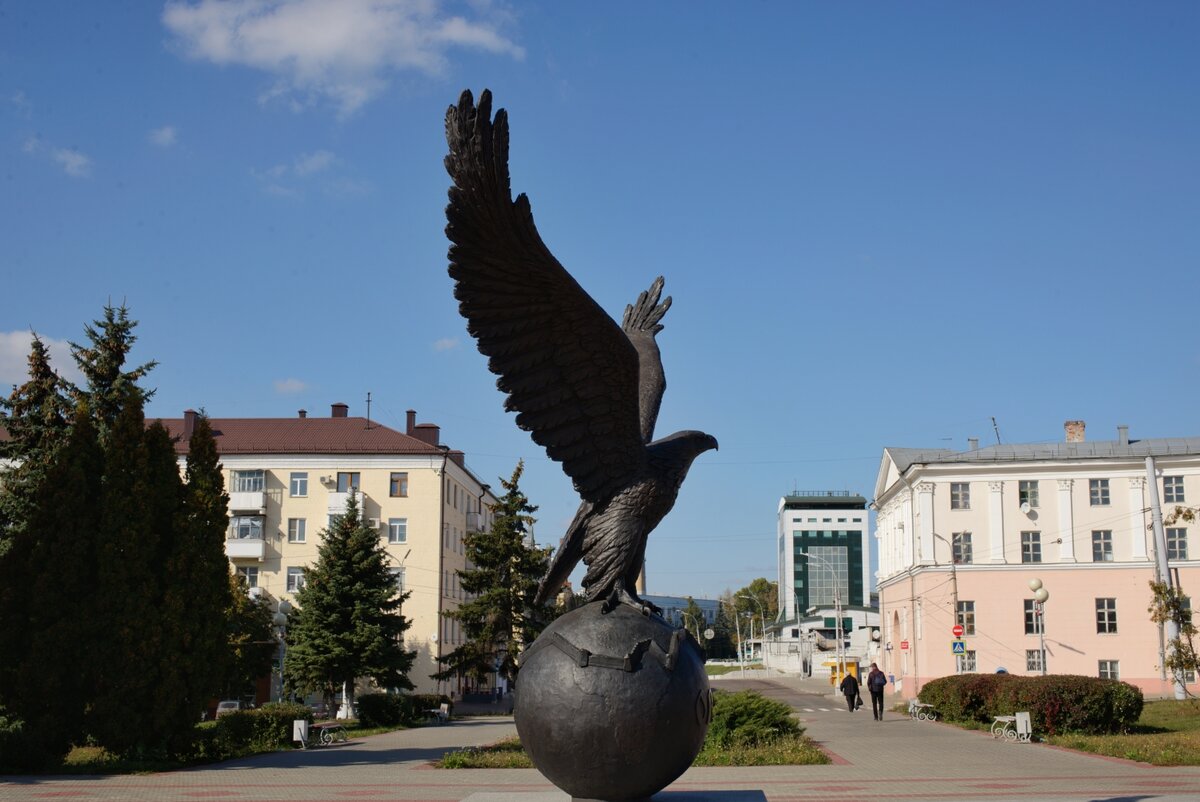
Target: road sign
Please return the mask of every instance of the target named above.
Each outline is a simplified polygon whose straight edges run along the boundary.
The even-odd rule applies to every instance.
[[[909,648],[909,643],[907,640],[903,640],[902,642],[901,640],[900,648],[903,650],[908,650]]]
[[[964,633],[964,627],[961,625],[955,625],[952,629],[952,633],[955,638],[961,638]]]
[[[959,655],[965,655],[966,651],[965,647],[966,645],[964,641],[960,640],[955,640],[951,642],[952,650],[952,654]]]

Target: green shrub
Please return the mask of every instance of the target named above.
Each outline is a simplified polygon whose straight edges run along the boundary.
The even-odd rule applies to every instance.
[[[1030,711],[1032,726],[1036,732],[1052,735],[1063,732],[1104,733],[1126,730],[1138,720],[1144,703],[1141,691],[1128,683],[1075,675],[1027,676],[963,674],[936,679],[923,686],[919,694],[920,701],[931,704],[946,720],[988,723],[997,715],[1011,715],[1018,711]]]
[[[729,692],[715,691],[714,696],[713,717],[708,729],[705,746],[725,747],[769,744],[787,736],[800,735],[803,731],[788,705],[772,700],[752,691]]]
[[[397,726],[406,720],[406,697],[394,694],[378,693],[359,695],[356,700],[356,709],[360,723],[365,727],[388,727]]]
[[[441,704],[446,703],[450,705],[450,713],[453,717],[453,702],[448,696],[435,694],[407,694],[400,697],[403,701],[403,722],[409,724],[421,722],[428,717],[428,710],[438,709]]]
[[[249,711],[253,726],[249,745],[256,751],[269,751],[292,742],[293,721],[300,719],[312,723],[312,712],[307,706],[291,702],[275,702],[265,704],[260,708]]]

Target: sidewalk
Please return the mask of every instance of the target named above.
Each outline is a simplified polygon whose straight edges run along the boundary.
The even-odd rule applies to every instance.
[[[750,688],[793,705],[810,735],[835,759],[833,765],[720,768],[692,768],[656,798],[657,802],[747,798],[739,792],[757,792],[771,802],[898,799],[983,800],[990,802],[1033,802],[1037,800],[1110,800],[1121,798],[1176,802],[1200,799],[1200,768],[1158,768],[1037,745],[995,741],[987,734],[936,723],[911,721],[905,714],[886,713],[884,722],[874,722],[866,709],[850,714],[825,682],[773,676],[769,679],[720,680],[714,686],[731,690]],[[0,801],[64,798],[75,800],[135,800],[178,802],[217,798],[262,802],[363,799],[404,801],[567,800],[535,770],[437,770],[427,764],[449,749],[491,743],[516,732],[510,717],[486,716],[390,733],[318,749],[278,753],[189,770],[148,776],[0,778]],[[903,701],[889,696],[888,705]]]

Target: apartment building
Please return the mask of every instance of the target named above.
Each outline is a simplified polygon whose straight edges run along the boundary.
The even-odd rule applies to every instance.
[[[305,570],[316,561],[320,535],[333,517],[344,513],[351,490],[357,492],[367,524],[377,530],[390,558],[397,585],[412,594],[402,611],[412,622],[405,645],[418,653],[410,678],[419,692],[458,691],[428,677],[438,669],[438,658],[464,642],[459,625],[442,617],[464,599],[456,571],[466,566],[464,539],[467,532],[490,528],[495,495],[466,466],[463,452],[441,444],[439,426],[416,422],[416,412],[408,410],[406,430],[402,433],[362,417],[349,417],[347,404],[334,403],[328,417],[309,417],[303,410],[294,418],[211,418],[230,501],[226,552],[234,569],[245,578],[254,595],[267,597],[276,607],[281,600],[291,601],[305,581]],[[197,414],[189,409],[182,418],[163,420],[171,434],[180,436],[176,446],[182,465]]]
[[[1150,581],[1165,573],[1186,591],[1200,585],[1199,545],[1185,522],[1166,527],[1159,542],[1152,528],[1152,502],[1156,494],[1165,513],[1200,501],[1200,438],[1130,440],[1127,426],[1118,427],[1115,440],[1087,441],[1084,421],[1067,421],[1063,442],[982,446],[972,439],[967,450],[885,448],[876,484],[876,538],[879,557],[878,580],[883,670],[896,675],[898,691],[910,697],[928,680],[953,673],[1076,674],[1120,679],[1139,686],[1149,696],[1171,695],[1173,689],[1162,668],[1162,631],[1149,619]]]

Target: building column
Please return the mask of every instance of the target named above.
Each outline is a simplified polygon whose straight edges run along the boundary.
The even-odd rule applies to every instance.
[[[1131,533],[1132,560],[1148,560],[1147,541],[1147,528],[1145,511],[1148,506],[1145,496],[1145,486],[1146,478],[1142,476],[1129,477],[1129,529]]]
[[[1061,541],[1059,558],[1061,562],[1077,562],[1074,550],[1072,493],[1073,479],[1060,479],[1057,481],[1058,487],[1058,519]]]
[[[924,564],[933,564],[933,500],[934,484],[930,482],[922,482],[916,485],[919,520],[919,539],[918,543],[919,555],[919,563]]]
[[[988,510],[990,557],[991,563],[1005,563],[1005,545],[1004,522],[1002,502],[1003,481],[992,481],[988,483],[989,495],[989,505]]]

